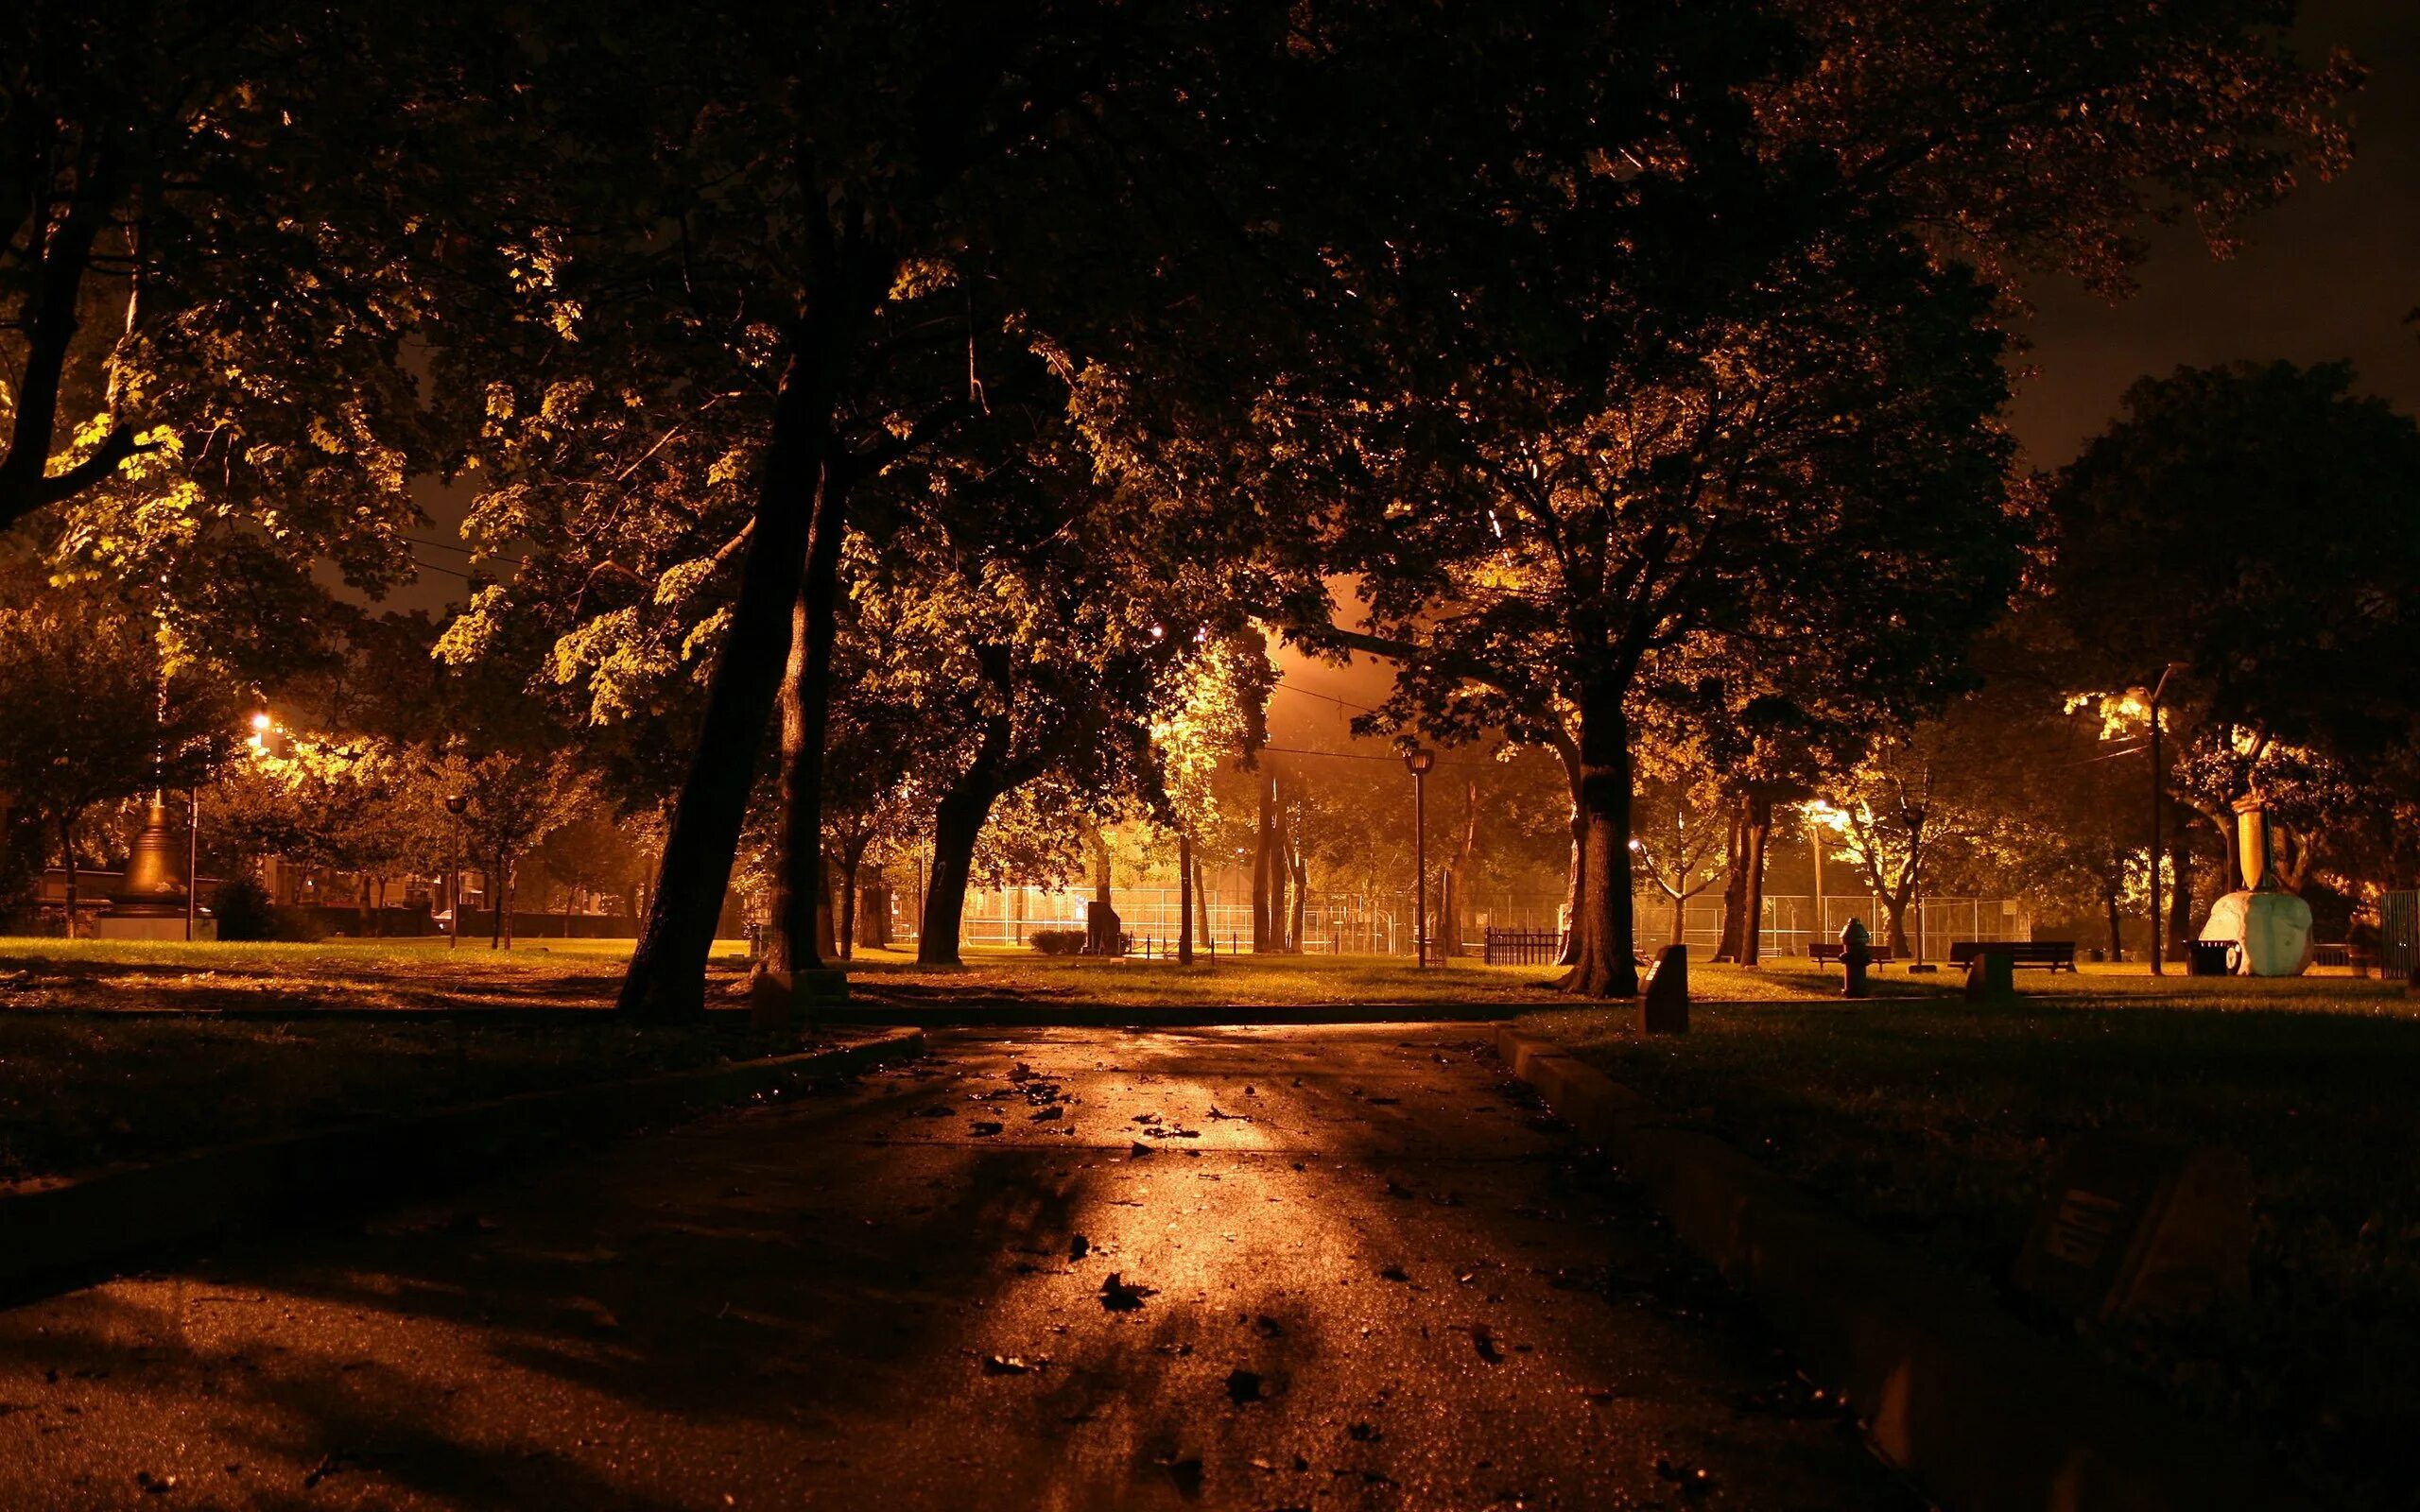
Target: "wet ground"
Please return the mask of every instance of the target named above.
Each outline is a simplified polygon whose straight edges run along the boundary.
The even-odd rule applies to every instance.
[[[1900,1508],[1917,1505],[1723,1295],[1519,1097],[1467,1029],[1393,1026],[1147,1033],[1076,1030],[936,1035],[933,1058],[789,1105],[728,1114],[335,1234],[280,1241],[0,1314],[0,1507],[532,1508]]]

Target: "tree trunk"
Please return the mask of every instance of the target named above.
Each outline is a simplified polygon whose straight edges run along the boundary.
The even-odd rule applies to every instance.
[[[788,647],[779,696],[780,731],[779,793],[783,816],[772,915],[785,946],[779,970],[819,971],[838,952],[831,922],[830,868],[823,854],[821,802],[829,696],[829,667],[835,627],[839,543],[845,532],[845,490],[828,461],[816,492],[804,569],[792,610]]]
[[[60,820],[64,877],[65,937],[71,941],[78,937],[78,869],[75,850],[74,819],[63,815]]]
[[[858,887],[857,876],[862,855],[862,847],[844,843],[840,873],[840,903],[836,915],[838,952],[842,960],[853,960],[857,928]]]
[[[1762,915],[1767,850],[1772,824],[1772,805],[1769,799],[1753,796],[1744,800],[1741,865],[1745,877],[1738,959],[1742,965],[1756,966],[1760,958]]]
[[[2191,885],[2192,853],[2188,837],[2181,825],[2171,840],[2170,858],[2172,874],[2167,928],[2169,936],[2175,946],[2171,958],[2186,960],[2185,943],[2194,938],[2192,923],[2194,902]]]
[[[1271,895],[1275,875],[1273,832],[1275,827],[1275,798],[1273,775],[1260,774],[1258,783],[1252,897],[1252,944],[1255,955],[1272,950],[1272,936],[1277,930],[1276,903]]]
[[[1440,916],[1445,931],[1445,954],[1449,957],[1463,954],[1463,942],[1470,936],[1467,878],[1474,859],[1479,817],[1479,793],[1476,779],[1466,778],[1464,824],[1450,870],[1451,885]]]
[[[1679,945],[1685,943],[1685,906],[1687,900],[1685,895],[1673,893],[1670,900],[1671,917],[1669,943]]]
[[[1895,957],[1903,961],[1912,959],[1905,923],[1910,901],[1913,894],[1913,871],[1896,887],[1883,894],[1883,902],[1887,918],[1886,943]]]
[[[1287,856],[1288,880],[1291,893],[1289,908],[1288,947],[1294,954],[1301,954],[1304,949],[1304,936],[1306,908],[1306,859],[1298,849],[1289,846]]]
[[[497,919],[503,949],[508,952],[512,948],[513,942],[511,917],[517,893],[517,859],[507,851],[501,861],[502,878]]]
[[[1570,798],[1568,871],[1564,917],[1569,922],[1556,964],[1564,966],[1577,966],[1579,958],[1578,943],[1583,902],[1585,821],[1581,799],[1582,774],[1577,746],[1559,740],[1556,748],[1565,769]]]
[[[1091,954],[1113,956],[1119,954],[1117,932],[1110,927],[1109,920],[1114,916],[1112,861],[1106,834],[1098,826],[1094,826],[1088,838],[1094,866],[1092,907],[1087,910],[1085,949]]]
[[[936,808],[932,867],[918,945],[918,961],[927,965],[960,965],[959,937],[965,899],[977,842],[995,797],[987,787],[961,783],[945,795]]]
[[[1747,904],[1747,825],[1743,801],[1727,815],[1725,875],[1720,935],[1714,959],[1719,962],[1739,962],[1744,958],[1743,925]]]
[[[1621,685],[1610,679],[1582,689],[1580,743],[1583,830],[1582,894],[1584,907],[1576,921],[1579,958],[1561,985],[1565,991],[1587,997],[1630,997],[1638,994],[1629,855],[1633,779]]]
[[[2122,916],[2120,908],[2118,888],[2114,878],[2104,876],[2103,882],[2104,900],[2109,936],[2108,957],[2112,963],[2122,960]]]
[[[503,880],[503,863],[500,854],[498,859],[486,869],[484,894],[492,914],[491,951],[502,948],[504,943],[505,919]]]
[[[1178,835],[1179,888],[1179,930],[1177,945],[1177,959],[1180,965],[1192,965],[1194,951],[1194,859],[1190,834],[1181,829]]]
[[[703,975],[740,834],[759,752],[787,669],[792,628],[812,554],[837,558],[842,511],[827,453],[847,352],[872,306],[852,297],[863,269],[827,267],[811,295],[806,323],[782,377],[736,601],[709,684],[707,708],[666,841],[642,932],[619,996],[619,1011],[648,1022],[695,1021],[704,1012]],[[810,708],[801,703],[799,724],[815,731],[813,771],[820,783],[823,684],[817,679]],[[786,808],[786,835],[801,831],[800,816]],[[795,782],[802,774],[785,761],[785,779]]]
[[[1193,859],[1192,889],[1197,919],[1197,936],[1215,960],[1216,953],[1215,937],[1212,933],[1212,919],[1207,892],[1203,885],[1200,859],[1197,854]]]

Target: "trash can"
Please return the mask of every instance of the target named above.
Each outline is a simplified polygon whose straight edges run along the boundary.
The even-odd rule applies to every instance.
[[[2188,974],[2194,976],[2229,975],[2232,943],[2222,940],[2195,940],[2188,944]]]

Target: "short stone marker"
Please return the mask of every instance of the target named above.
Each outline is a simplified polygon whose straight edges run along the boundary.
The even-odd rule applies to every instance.
[[[2012,1005],[2017,1001],[2014,979],[2014,960],[2007,952],[1979,952],[1968,962],[1964,988],[1964,1001],[1971,1004]]]
[[[1124,936],[1121,918],[1112,906],[1097,900],[1086,902],[1086,937],[1083,954],[1099,956],[1115,956],[1124,954]]]
[[[1640,1002],[1638,1027],[1645,1034],[1683,1034],[1688,1031],[1688,1005],[1687,948],[1684,944],[1669,944],[1661,949]]]
[[[2095,1135],[2077,1143],[2057,1165],[2012,1277],[2017,1286],[2076,1316],[2105,1320],[2123,1316],[2173,1317],[2198,1313],[2218,1298],[2247,1296],[2253,1223],[2251,1172],[2241,1156],[2215,1149],[2178,1150],[2123,1137]]]

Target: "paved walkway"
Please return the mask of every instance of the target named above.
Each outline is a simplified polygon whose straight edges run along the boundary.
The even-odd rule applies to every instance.
[[[343,1233],[232,1251],[183,1273],[130,1280],[0,1314],[0,1507],[361,1508],[1904,1508],[1914,1504],[1713,1287],[1641,1218],[1559,1159],[1562,1141],[1512,1098],[1466,1029],[1385,1028],[937,1035],[935,1058],[804,1103],[729,1114]]]

